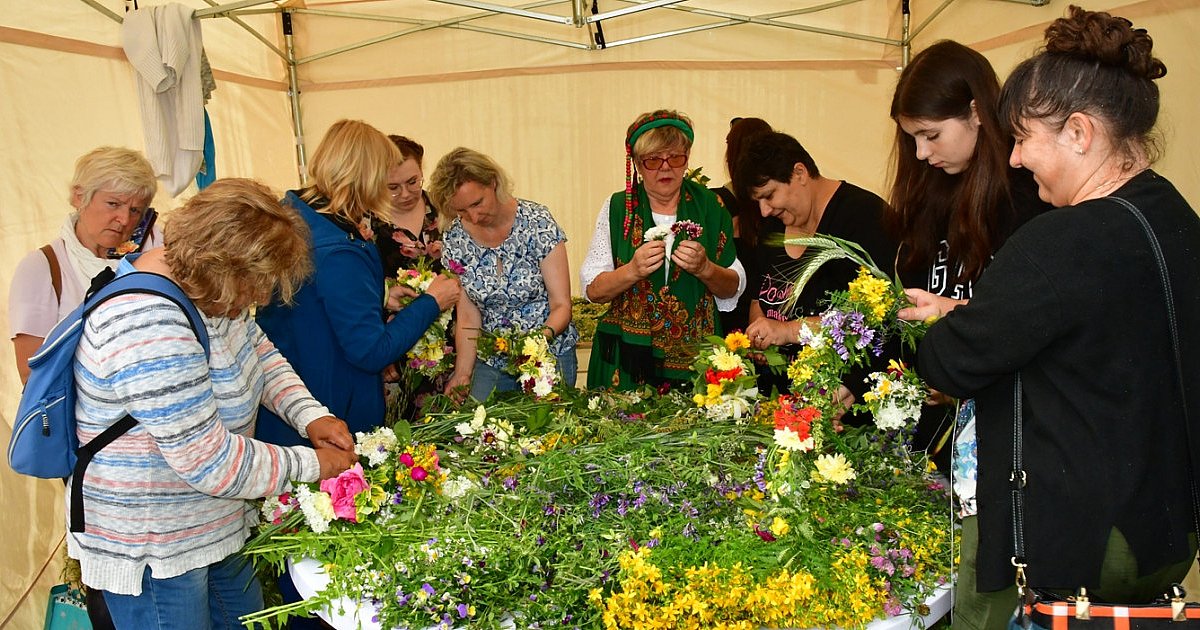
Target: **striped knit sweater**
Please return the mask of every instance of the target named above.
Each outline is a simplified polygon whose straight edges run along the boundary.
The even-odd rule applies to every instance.
[[[235,319],[203,316],[210,336],[211,356],[206,364],[203,350],[179,307],[159,296],[132,294],[110,299],[88,317],[76,355],[78,438],[84,444],[128,413],[139,421],[133,429],[98,453],[87,470],[83,486],[86,532],[68,535],[68,554],[81,562],[83,582],[90,587],[139,596],[146,566],[155,578],[170,578],[223,559],[242,547],[258,517],[250,499],[281,493],[289,480],[316,481],[320,473],[315,450],[306,446],[283,447],[253,440],[254,424],[260,403],[287,420],[303,434],[308,423],[329,413],[318,403],[248,314]]]

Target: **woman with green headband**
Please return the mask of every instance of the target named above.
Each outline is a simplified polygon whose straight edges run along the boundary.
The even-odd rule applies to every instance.
[[[626,132],[626,188],[605,199],[581,273],[582,293],[591,302],[612,304],[597,327],[588,373],[588,387],[630,389],[646,384],[665,386],[690,380],[695,344],[709,335],[722,333],[717,311],[732,311],[746,284],[745,271],[736,256],[731,216],[709,189],[684,177],[694,136],[690,119],[674,110],[659,110],[639,116]]]

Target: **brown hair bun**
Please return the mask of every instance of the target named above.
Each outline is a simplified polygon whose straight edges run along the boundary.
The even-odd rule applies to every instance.
[[[1151,80],[1158,79],[1166,74],[1165,64],[1152,55],[1152,39],[1145,29],[1135,28],[1128,19],[1099,11],[1088,11],[1072,4],[1067,17],[1057,19],[1045,30],[1046,51],[1053,54],[1061,54],[1110,66],[1123,68],[1136,76]]]

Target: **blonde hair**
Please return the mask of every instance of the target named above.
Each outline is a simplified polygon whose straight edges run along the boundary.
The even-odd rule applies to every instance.
[[[227,313],[249,293],[257,303],[264,303],[274,297],[288,304],[312,270],[309,229],[297,212],[280,204],[277,195],[261,183],[247,179],[228,178],[217,181],[190,199],[185,205],[169,214],[164,227],[164,256],[174,278],[202,311]]]
[[[440,159],[430,178],[428,193],[431,199],[445,220],[452,220],[456,214],[449,206],[449,201],[463,184],[472,182],[487,186],[495,186],[498,202],[507,203],[513,197],[511,180],[502,168],[489,156],[465,147],[457,147]]]
[[[368,215],[382,218],[388,216],[392,204],[387,188],[387,174],[390,167],[398,165],[403,161],[400,151],[386,135],[362,121],[342,119],[332,125],[313,154],[308,169],[313,183],[301,193],[300,198],[309,203],[323,198],[328,201],[327,211],[358,225]]]
[[[104,146],[95,149],[82,156],[76,161],[74,174],[70,184],[69,203],[74,204],[76,192],[81,196],[82,206],[90,203],[95,193],[104,188],[121,195],[132,195],[148,204],[157,193],[157,181],[152,167],[148,161],[140,152],[121,147]]]
[[[647,155],[679,147],[686,153],[690,153],[693,142],[680,128],[668,125],[648,129],[636,139],[632,148],[632,155],[635,160]],[[627,138],[633,135],[636,130],[650,120],[661,119],[678,119],[689,127],[694,128],[692,121],[689,117],[676,110],[660,109],[640,115],[627,129]]]

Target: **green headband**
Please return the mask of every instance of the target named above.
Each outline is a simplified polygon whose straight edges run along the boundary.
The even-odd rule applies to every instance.
[[[643,134],[651,129],[666,126],[672,126],[681,130],[690,141],[694,141],[694,133],[691,127],[684,121],[678,118],[658,118],[647,122],[637,127],[627,140],[627,144],[631,151],[636,142]]]

